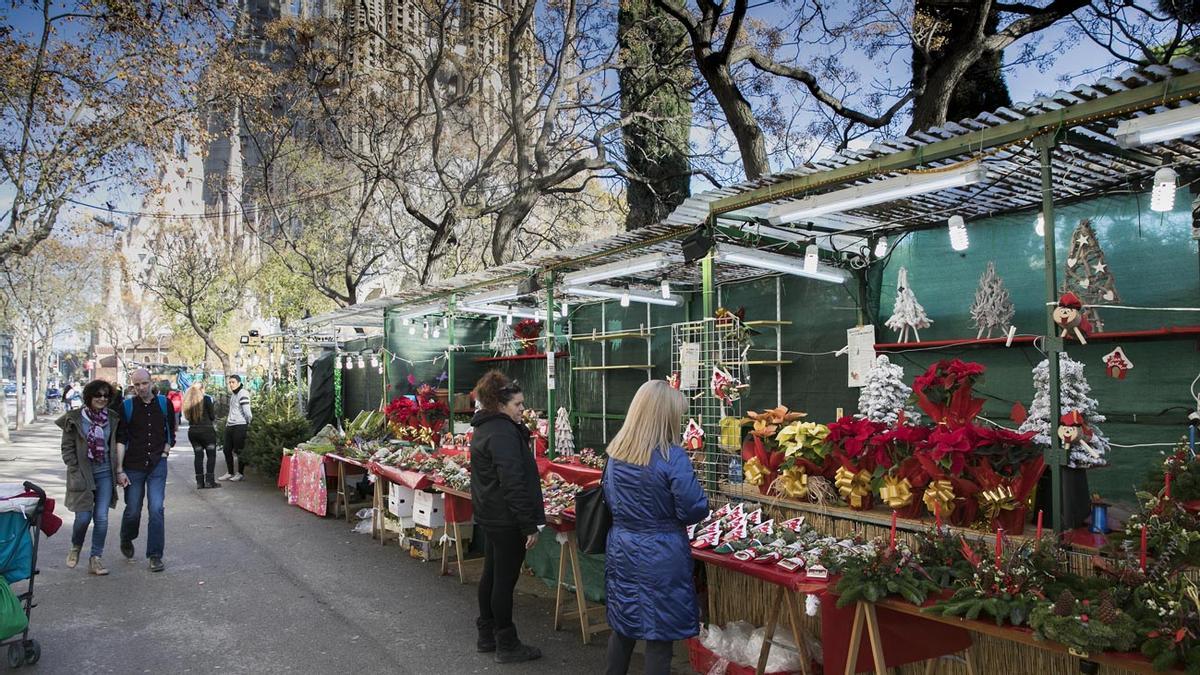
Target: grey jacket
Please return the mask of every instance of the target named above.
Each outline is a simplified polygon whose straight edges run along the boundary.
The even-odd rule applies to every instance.
[[[229,402],[229,409],[226,426],[232,426],[247,425],[251,422],[252,416],[249,393],[243,386],[235,394],[231,394]]]

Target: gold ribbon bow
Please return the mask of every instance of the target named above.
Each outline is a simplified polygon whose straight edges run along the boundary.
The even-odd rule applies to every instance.
[[[773,483],[773,489],[777,490],[789,498],[798,499],[805,499],[808,495],[808,476],[803,468],[799,467],[794,467],[784,470],[782,473]]]
[[[949,480],[942,479],[933,481],[927,486],[923,496],[923,502],[930,513],[937,513],[939,508],[942,516],[946,517],[953,511],[955,497],[952,484]]]
[[[870,494],[869,484],[871,477],[871,473],[865,470],[861,470],[856,473],[847,470],[840,466],[835,474],[835,485],[843,499],[853,508],[858,509],[863,508],[866,499]]]
[[[911,485],[907,478],[899,478],[889,475],[883,478],[883,484],[880,488],[879,492],[881,500],[891,509],[899,509],[911,505],[913,498],[911,490]]]
[[[983,509],[985,518],[990,521],[996,519],[1002,511],[1012,511],[1017,505],[1011,488],[1004,484],[993,489],[984,491],[979,494],[978,501]]]
[[[763,464],[759,461],[757,457],[753,457],[746,462],[743,469],[745,482],[757,486],[762,484],[769,474],[769,472]]]

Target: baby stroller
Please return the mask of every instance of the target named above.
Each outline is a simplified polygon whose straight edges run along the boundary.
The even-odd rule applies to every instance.
[[[29,639],[29,620],[33,602],[34,581],[37,574],[37,561],[40,536],[44,530],[49,537],[62,523],[53,513],[54,500],[48,499],[43,489],[30,482],[0,484],[0,573],[5,578],[0,585],[0,647],[7,646],[7,662],[10,668],[17,668],[24,664],[33,665],[40,659],[41,648],[37,640]],[[9,585],[24,580],[29,581],[26,592],[16,595]]]

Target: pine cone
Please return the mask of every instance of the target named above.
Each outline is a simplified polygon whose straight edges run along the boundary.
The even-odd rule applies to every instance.
[[[1063,617],[1068,617],[1074,615],[1075,611],[1075,599],[1069,590],[1064,590],[1059,596],[1054,605],[1053,611],[1056,616]]]
[[[1097,616],[1103,624],[1110,625],[1116,622],[1118,618],[1118,613],[1110,598],[1106,597],[1102,599],[1097,612]]]

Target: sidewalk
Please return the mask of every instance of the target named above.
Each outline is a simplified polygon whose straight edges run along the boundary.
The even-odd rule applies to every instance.
[[[43,540],[31,635],[42,643],[42,662],[19,672],[332,672],[361,670],[398,673],[603,673],[605,636],[582,646],[577,632],[552,630],[553,598],[518,593],[517,622],[522,638],[540,647],[546,656],[533,663],[502,666],[475,652],[476,585],[460,585],[455,576],[439,577],[437,564],[414,561],[394,545],[383,546],[366,535],[353,534],[345,521],[321,519],[289,505],[271,482],[253,479],[199,492],[194,487],[191,450],[184,444],[168,460],[166,572],[150,574],[144,558],[145,517],[134,560],[125,560],[118,551],[121,504],[111,513],[104,559],[111,573],[108,577],[89,577],[84,559],[74,571],[64,568],[72,514],[59,512],[67,523],[56,536]],[[58,429],[49,422],[16,436],[14,446],[0,447],[0,481],[33,480],[61,499],[65,477],[60,458]],[[522,579],[533,588],[544,585],[533,579]],[[640,672],[640,657],[635,656],[634,673]]]

